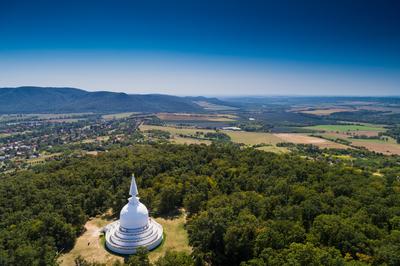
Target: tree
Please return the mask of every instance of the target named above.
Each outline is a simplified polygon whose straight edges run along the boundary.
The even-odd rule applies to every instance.
[[[159,214],[166,214],[174,210],[180,203],[182,199],[181,192],[181,186],[180,186],[173,184],[166,184],[164,185],[163,185],[159,193],[158,194],[158,199],[157,210]]]
[[[291,265],[312,266],[327,265],[344,265],[344,261],[339,251],[333,248],[323,249],[314,246],[310,243],[300,244],[302,243],[292,243],[289,248],[284,250],[283,254],[286,261],[285,265],[286,264]]]
[[[126,265],[129,266],[149,266],[151,265],[148,257],[148,252],[147,248],[141,247],[139,247],[134,255],[129,256],[126,262]]]
[[[155,262],[155,266],[194,266],[194,261],[191,256],[184,252],[168,251],[167,251],[165,255],[161,257]]]
[[[225,250],[226,256],[232,264],[238,264],[242,261],[247,260],[251,258],[253,254],[254,244],[254,240],[258,231],[259,223],[256,217],[247,210],[245,210],[239,214],[234,223],[227,227],[225,235],[224,234]]]

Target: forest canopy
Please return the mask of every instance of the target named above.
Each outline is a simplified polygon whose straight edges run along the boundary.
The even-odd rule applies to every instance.
[[[56,265],[57,255],[72,248],[76,239],[82,232],[86,220],[109,209],[118,210],[126,203],[131,173],[136,175],[141,199],[153,216],[169,213],[183,206],[188,214],[187,228],[193,252],[191,258],[194,263],[216,265],[368,265],[400,265],[400,183],[397,164],[393,165],[395,170],[376,176],[371,170],[331,163],[296,154],[277,154],[262,152],[251,148],[243,149],[230,143],[218,143],[209,146],[201,145],[172,145],[168,144],[136,145],[132,147],[113,150],[95,157],[70,158],[45,164],[34,169],[0,176],[0,265]]]

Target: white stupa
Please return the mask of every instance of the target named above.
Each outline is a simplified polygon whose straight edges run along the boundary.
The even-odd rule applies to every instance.
[[[138,192],[134,175],[132,178],[129,194],[132,196],[127,200],[129,201],[122,209],[120,213],[120,219],[108,225],[105,229],[106,247],[112,251],[121,254],[135,254],[137,247],[144,247],[150,250],[158,246],[163,241],[163,229],[161,225],[157,223],[154,219],[150,218],[146,206],[139,201]]]

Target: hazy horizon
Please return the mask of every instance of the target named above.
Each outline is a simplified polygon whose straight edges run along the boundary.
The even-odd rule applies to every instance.
[[[167,3],[163,1],[119,1],[117,5],[110,1],[60,1],[56,2],[44,0],[33,3],[28,1],[0,2],[0,87],[36,86],[80,88],[91,91],[105,90],[133,94],[148,94],[152,93],[185,96],[388,96],[400,95],[400,18],[397,14],[400,4],[396,1],[337,1],[333,2],[297,1],[253,1],[249,3],[244,1],[193,1],[173,1]]]

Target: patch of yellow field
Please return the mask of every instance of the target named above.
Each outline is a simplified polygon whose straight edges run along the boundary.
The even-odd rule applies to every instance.
[[[5,133],[0,133],[0,138],[4,138],[10,136],[11,136],[11,134]]]
[[[350,160],[354,159],[352,156],[348,155],[332,155],[332,157],[344,160]]]
[[[119,113],[104,115],[102,115],[102,118],[106,120],[120,119],[129,117],[134,114],[138,114],[138,112],[122,112],[124,113]]]
[[[98,141],[108,141],[110,138],[110,136],[100,136],[95,139]]]
[[[178,136],[174,136],[169,140],[173,143],[178,144],[188,144],[186,145],[195,144],[203,144],[210,145],[211,143],[211,141],[207,140],[203,140],[191,138],[180,137]]]
[[[310,136],[302,134],[294,133],[280,133],[276,134],[273,134],[282,140],[283,141],[298,144],[311,144],[317,146],[321,148],[332,148],[345,149],[349,148],[348,146],[330,141],[325,139]]]
[[[108,141],[110,137],[108,136],[100,136],[98,137],[89,139],[85,139],[81,141],[81,143],[87,144],[92,143],[98,142],[101,141]],[[79,142],[75,142],[75,143],[79,143]]]
[[[284,147],[270,146],[263,146],[261,147],[257,147],[256,149],[268,152],[279,153],[286,153],[290,151],[288,149]]]
[[[87,155],[96,156],[100,153],[97,151],[86,151],[85,154]]]
[[[317,115],[321,116],[328,115],[339,112],[343,112],[356,111],[356,110],[348,108],[331,108],[327,109],[323,109],[307,110],[303,110],[298,112],[303,113]]]
[[[177,135],[181,134],[188,135],[193,135],[197,132],[201,132],[205,133],[210,132],[215,132],[215,130],[210,130],[191,128],[185,128],[168,126],[164,126],[146,125],[142,124],[139,128],[141,131],[154,130],[160,130],[169,132],[173,135]]]
[[[236,143],[242,143],[246,145],[251,145],[262,144],[262,143],[266,144],[275,145],[278,143],[282,142],[282,140],[273,134],[261,132],[254,132],[238,131],[234,131],[225,130],[221,131],[223,132],[230,136],[232,141]]]
[[[352,140],[352,145],[359,147],[363,147],[371,151],[373,151],[387,155],[400,155],[400,144],[394,143],[387,143],[368,141],[358,140],[354,140],[353,142]]]
[[[294,133],[276,133],[278,134],[274,134],[274,135],[283,140],[287,142],[290,142],[300,144],[318,144],[327,142],[327,140],[321,138],[313,137],[305,135]]]
[[[60,156],[63,154],[61,153],[57,153],[49,154],[44,153],[40,154],[40,157],[36,158],[34,158],[25,160],[25,162],[31,165],[40,164],[38,163],[43,163],[48,159],[49,159]]]

